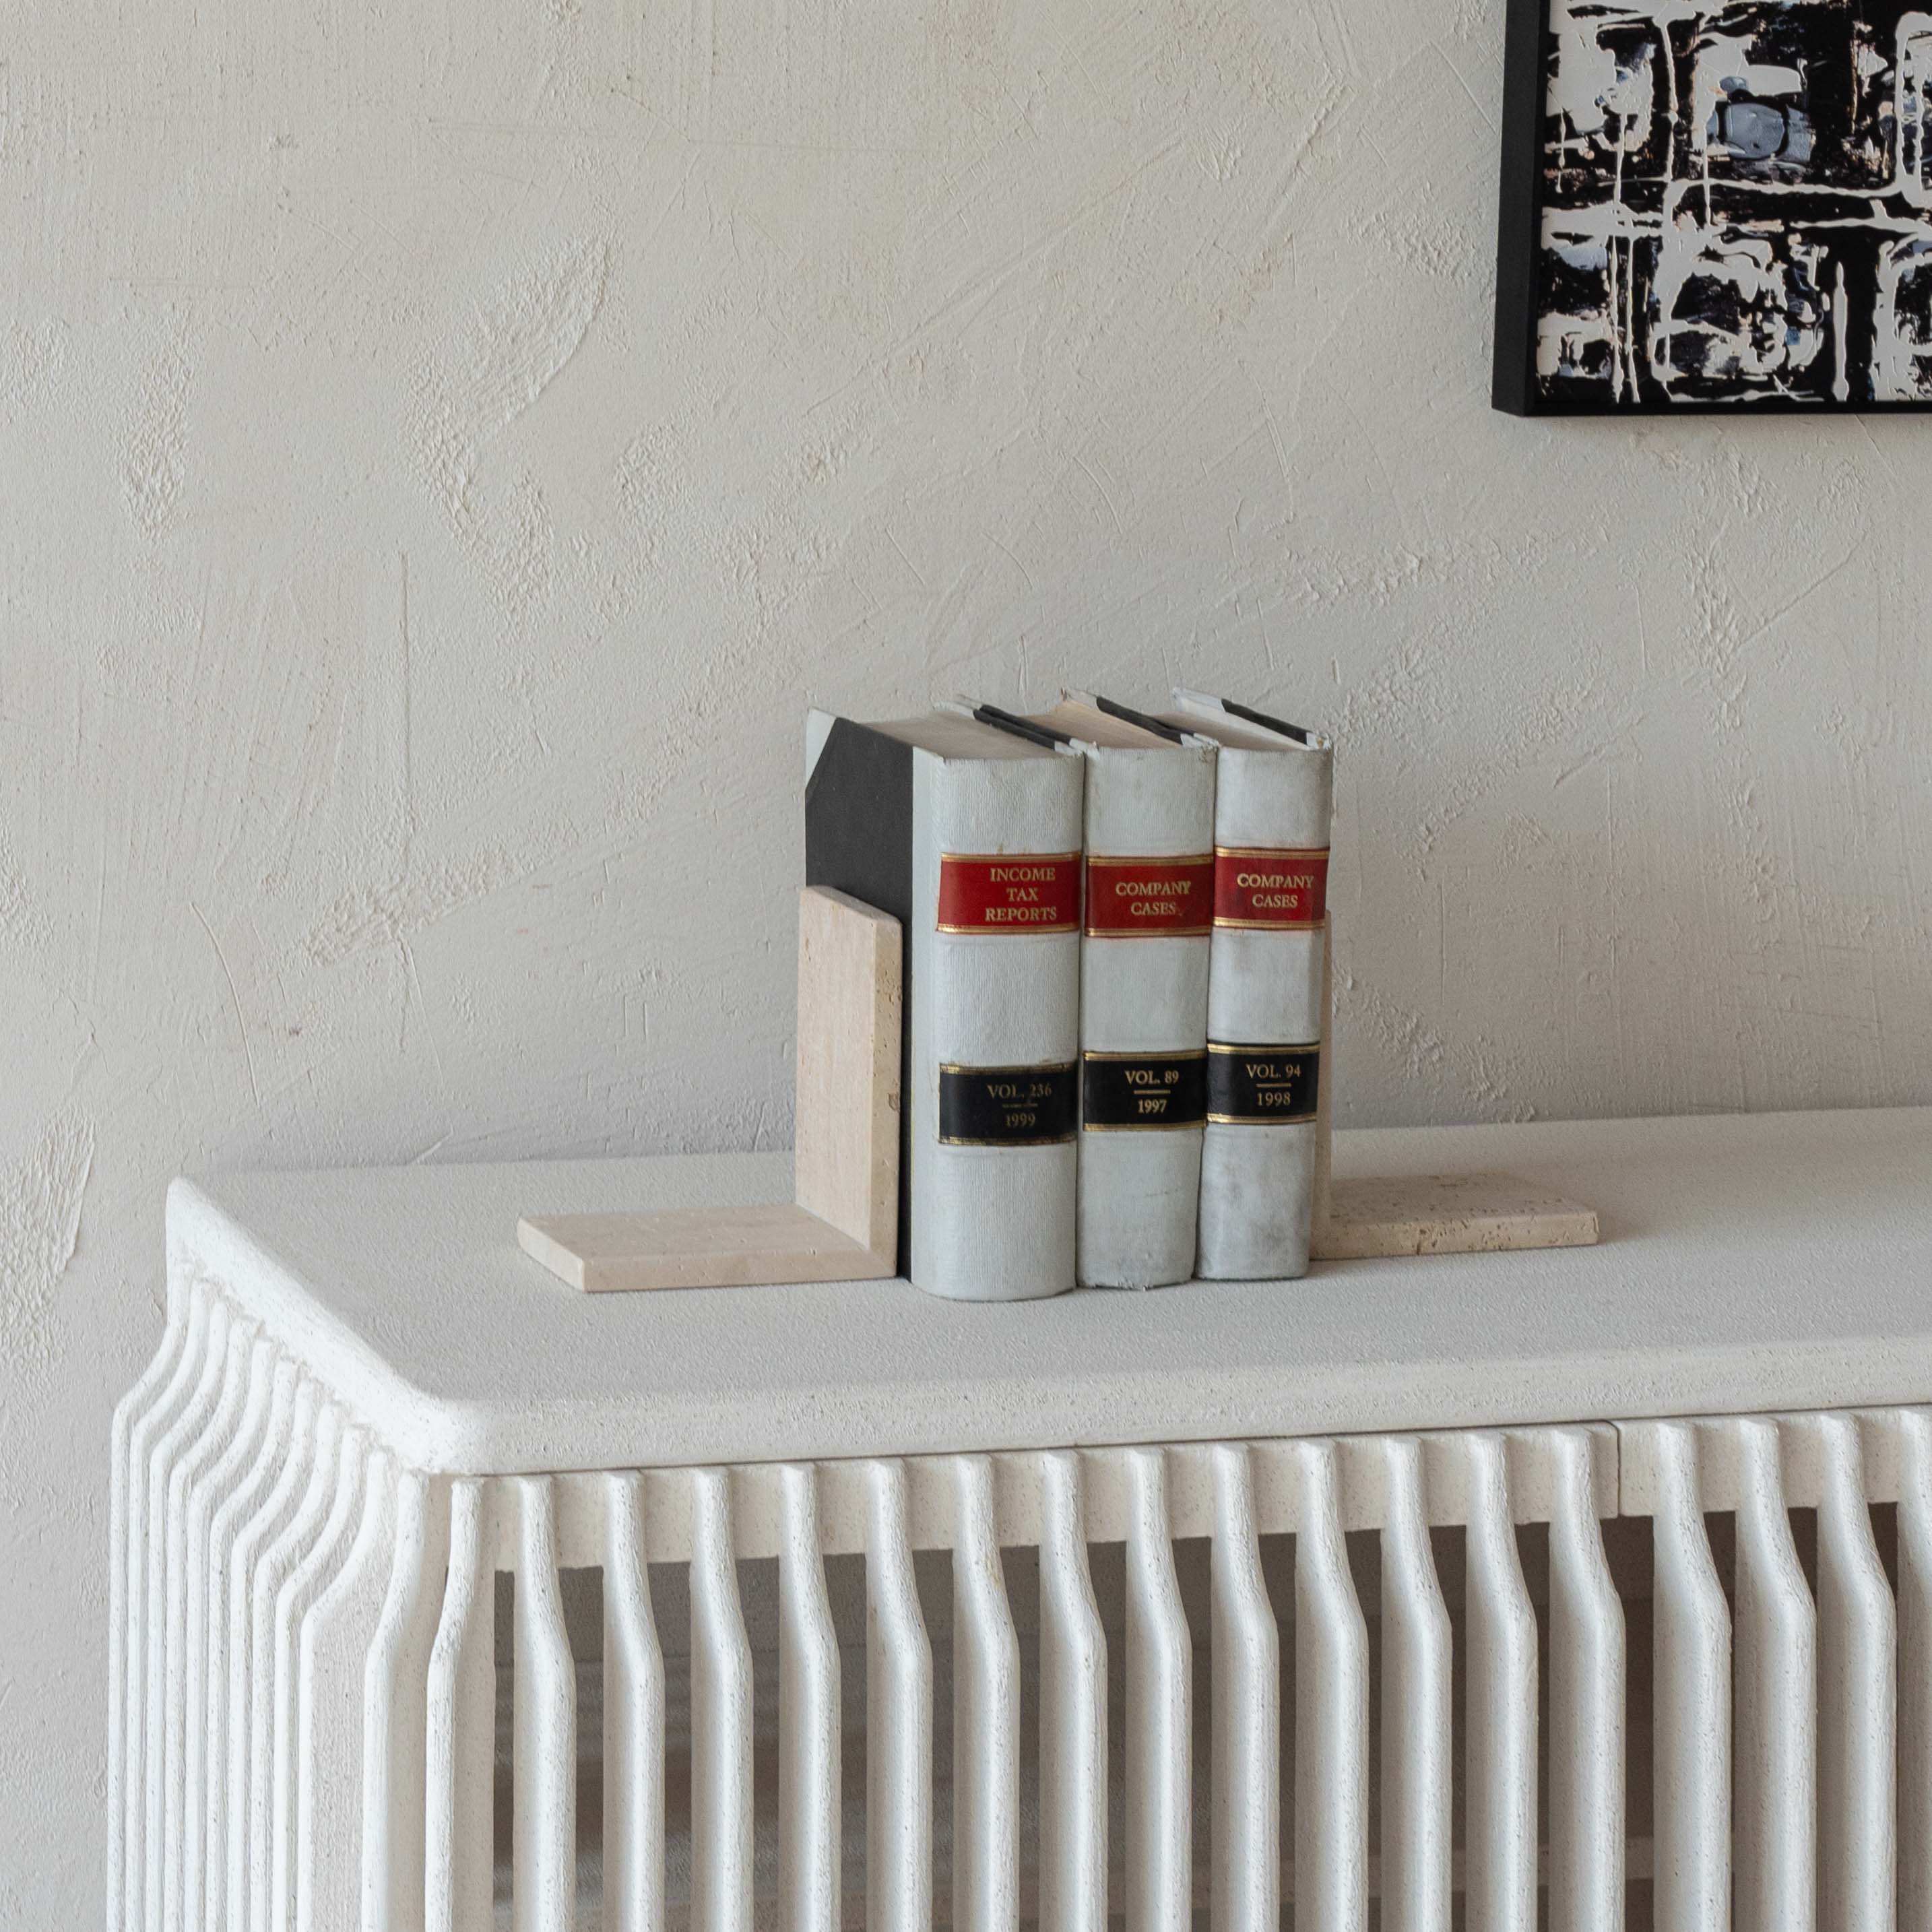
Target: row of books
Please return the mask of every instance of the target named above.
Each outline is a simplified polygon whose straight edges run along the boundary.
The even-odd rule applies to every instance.
[[[1026,717],[964,699],[914,719],[867,723],[814,711],[807,722],[806,883],[842,890],[898,917],[905,933],[899,1268],[919,1287],[954,1299],[1012,1300],[1054,1294],[1075,1285],[1148,1288],[1190,1280],[1289,1278],[1306,1272],[1314,1196],[1333,760],[1327,739],[1226,700],[1177,690],[1171,710],[1150,714],[1088,693],[1066,693],[1053,710]]]

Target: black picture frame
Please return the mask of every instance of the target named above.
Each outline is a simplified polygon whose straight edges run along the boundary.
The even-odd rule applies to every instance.
[[[1554,42],[1550,27],[1550,0],[1508,0],[1491,403],[1496,411],[1522,417],[1598,416],[1628,418],[1686,415],[1817,416],[1922,413],[1932,407],[1932,392],[1916,399],[1754,393],[1728,397],[1702,397],[1664,393],[1653,380],[1636,385],[1635,396],[1618,400],[1606,390],[1602,396],[1546,394],[1536,367],[1540,323],[1548,91]],[[1746,1],[1728,11],[1763,13]],[[1932,207],[1924,210],[1928,234],[1932,236]]]

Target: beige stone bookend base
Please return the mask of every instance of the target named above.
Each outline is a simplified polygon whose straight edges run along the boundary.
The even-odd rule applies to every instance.
[[[884,1278],[896,1272],[903,940],[898,921],[842,893],[808,887],[800,897],[794,1201],[699,1209],[526,1217],[518,1222],[520,1245],[564,1281],[586,1291],[745,1286]]]
[[[1334,1179],[1331,1175],[1332,914],[1329,944],[1325,950],[1323,1011],[1326,1017],[1318,1096],[1316,1210],[1310,1244],[1312,1260],[1337,1260],[1589,1246],[1600,1238],[1596,1210],[1506,1174]]]
[[[1588,1246],[1599,1240],[1596,1210],[1504,1174],[1472,1175],[1343,1179],[1330,1181],[1326,1211],[1318,1220],[1311,1247],[1315,1259],[1333,1260]]]

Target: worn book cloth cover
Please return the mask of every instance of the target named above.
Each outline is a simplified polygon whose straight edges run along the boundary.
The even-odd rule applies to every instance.
[[[1204,1278],[1287,1279],[1306,1272],[1314,1204],[1322,1041],[1325,1034],[1322,964],[1332,802],[1332,749],[1327,739],[1227,700],[1178,690],[1168,722],[1212,737],[1219,746],[1215,821],[1215,899],[1208,998],[1207,1122],[1203,1144],[1197,1270]]]
[[[953,1299],[1008,1300],[1055,1294],[1074,1285],[1083,761],[1070,750],[949,713],[868,724],[814,711],[807,721],[806,883],[843,890],[900,919],[904,930],[905,1061],[901,1170],[900,1267],[919,1287]]]
[[[1206,1024],[1214,872],[1214,744],[1088,692],[1065,692],[1059,705],[1032,722],[1071,738],[1087,764],[1076,1270],[1082,1286],[1144,1288],[1184,1282],[1194,1274],[1202,1144],[1207,1094]]]

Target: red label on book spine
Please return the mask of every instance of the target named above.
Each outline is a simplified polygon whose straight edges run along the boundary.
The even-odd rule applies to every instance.
[[[1025,933],[1078,929],[1080,911],[1080,854],[1070,853],[1054,854],[971,855],[941,854],[936,928],[940,932],[964,933]]]
[[[1087,861],[1086,931],[1089,935],[1172,937],[1208,933],[1212,922],[1215,892],[1215,860],[1210,855],[1147,858],[1090,854]]]
[[[1214,923],[1217,927],[1310,929],[1321,927],[1325,919],[1329,853],[1328,848],[1231,848],[1216,846],[1214,862]]]

